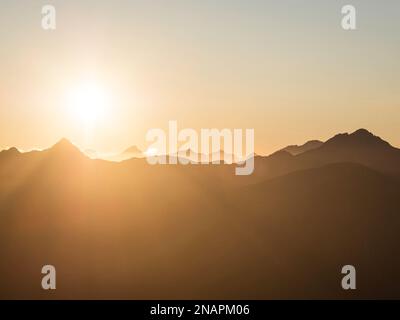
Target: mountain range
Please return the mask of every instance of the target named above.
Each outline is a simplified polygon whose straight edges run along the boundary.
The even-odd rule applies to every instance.
[[[302,146],[290,146],[268,156],[255,156],[255,170],[252,176],[234,176],[235,165],[148,165],[145,159],[136,158],[115,162],[89,158],[67,140],[62,140],[48,150],[23,153],[14,148],[0,152],[0,275],[0,298],[49,298],[49,293],[40,289],[40,269],[45,264],[53,264],[57,270],[57,290],[51,293],[51,298],[98,299],[225,299],[316,298],[321,299],[400,298],[400,261],[399,257],[400,225],[400,150],[363,128],[350,134],[339,134],[324,142],[313,141]],[[348,264],[355,265],[357,272],[357,290],[344,291],[341,287],[341,267]]]
[[[311,150],[315,149],[319,147],[323,144],[323,142],[318,140],[311,140],[301,145],[290,145],[282,149],[284,151],[286,151],[294,156],[305,152]]]

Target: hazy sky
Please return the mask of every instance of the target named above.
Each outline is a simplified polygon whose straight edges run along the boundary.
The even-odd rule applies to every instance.
[[[325,0],[281,0],[277,1],[235,0],[124,0],[46,0],[0,0],[0,148],[15,146],[24,149],[48,147],[64,136],[83,147],[108,152],[119,150],[135,144],[144,148],[146,130],[157,127],[166,128],[169,120],[178,120],[179,128],[255,128],[257,153],[268,153],[288,144],[302,143],[311,138],[326,139],[336,133],[352,131],[364,127],[383,137],[396,146],[400,146],[400,0],[351,0],[347,1]],[[94,123],[88,137],[79,118],[70,108],[68,97],[87,81],[107,93],[108,101],[105,114]],[[55,5],[57,12],[57,30],[45,32],[41,27],[41,7],[46,4]],[[351,4],[357,8],[357,31],[344,31],[341,27],[341,6]]]

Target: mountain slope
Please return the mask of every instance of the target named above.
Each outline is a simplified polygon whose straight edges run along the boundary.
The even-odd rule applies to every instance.
[[[242,225],[251,232],[253,239],[258,239],[263,251],[271,253],[263,258],[259,258],[254,261],[265,274],[260,281],[259,275],[253,277],[253,284],[263,282],[266,287],[265,292],[277,292],[278,296],[285,298],[392,298],[400,295],[400,281],[399,236],[400,220],[399,210],[400,185],[398,180],[360,165],[348,163],[341,163],[295,172],[250,186],[241,194],[239,207],[246,215],[246,223]],[[354,265],[357,270],[357,291],[352,293],[342,290],[340,286],[340,273],[341,267],[348,264]],[[269,274],[274,274],[277,280],[270,279]],[[247,259],[257,256],[252,252]],[[280,285],[271,285],[277,281]]]
[[[318,140],[311,140],[302,145],[291,145],[284,148],[283,151],[286,151],[293,155],[297,155],[305,152],[311,150],[315,149],[319,147],[323,144],[323,142]]]
[[[376,136],[364,129],[360,129],[350,134],[339,134],[328,140],[319,147],[291,157],[289,152],[280,151],[267,157],[255,157],[256,169],[256,174],[247,180],[260,181],[266,178],[274,177],[295,171],[318,167],[334,163],[348,162],[360,164],[367,166],[375,170],[396,175],[400,175],[400,150],[392,146],[387,142]]]
[[[145,159],[133,159],[119,163],[89,159],[65,139],[46,151],[14,154],[9,160],[0,159],[0,256],[7,257],[0,261],[0,298],[48,298],[48,293],[40,289],[40,269],[45,264],[56,265],[58,287],[51,298],[100,299],[256,299],[279,298],[400,298],[399,230],[400,226],[400,184],[396,176],[346,159],[361,161],[368,153],[382,159],[397,153],[396,149],[362,131],[355,134],[335,137],[317,149],[295,156],[285,151],[280,151],[266,158],[256,157],[256,178],[234,176],[234,166],[222,165],[206,166],[148,165]],[[357,270],[357,290],[351,292],[340,289],[341,266],[353,264]],[[274,174],[260,172],[257,161],[267,161]],[[241,183],[243,178],[251,185]]]

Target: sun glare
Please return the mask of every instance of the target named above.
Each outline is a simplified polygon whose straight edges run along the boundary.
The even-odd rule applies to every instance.
[[[110,107],[110,98],[108,92],[102,87],[95,83],[85,83],[77,86],[70,91],[68,99],[68,104],[71,111],[74,117],[85,125],[92,125],[98,121],[104,119],[106,115],[107,111]]]

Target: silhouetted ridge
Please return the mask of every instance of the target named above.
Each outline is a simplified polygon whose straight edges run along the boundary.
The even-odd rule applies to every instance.
[[[284,151],[286,151],[293,155],[297,155],[305,152],[311,150],[315,149],[319,147],[323,144],[323,142],[318,140],[311,140],[302,145],[290,145],[282,149]]]
[[[52,153],[60,154],[77,155],[83,155],[78,147],[76,146],[68,140],[64,138],[63,138],[52,147],[48,150]]]
[[[17,148],[13,147],[10,148],[5,150],[0,151],[0,157],[3,158],[8,158],[14,156],[16,156],[20,154],[20,152]]]
[[[88,159],[66,138],[44,151],[27,152],[16,156],[0,158],[0,251],[3,258],[0,262],[0,299],[40,299],[44,297],[38,285],[40,266],[46,262],[55,263],[58,274],[67,286],[56,292],[57,299],[196,299],[349,299],[400,299],[400,258],[397,253],[400,241],[400,150],[392,147],[365,130],[359,130],[353,133],[336,136],[322,146],[295,156],[283,150],[255,160],[255,171],[251,176],[235,176],[235,166],[209,165],[179,166],[175,165],[151,166],[145,159],[118,163]],[[364,281],[351,295],[340,287],[340,266],[347,263],[361,267]],[[13,148],[3,153],[17,154]],[[15,266],[21,266],[21,272],[15,272]],[[204,275],[205,268],[214,271]]]
[[[359,129],[354,132],[350,134],[346,133],[336,135],[332,138],[325,142],[325,145],[333,145],[343,147],[349,146],[356,147],[377,147],[375,146],[389,147],[390,145],[389,143],[383,140],[379,137],[374,135],[366,129]]]
[[[362,128],[359,129],[352,133],[352,135],[356,136],[373,137],[374,137],[374,135],[366,129]]]
[[[285,160],[286,159],[292,159],[293,157],[293,155],[289,152],[283,149],[278,151],[277,151],[270,155],[269,158]]]
[[[136,146],[132,146],[128,148],[122,153],[137,153],[141,154],[143,152]]]
[[[18,154],[21,152],[15,147],[11,147],[11,148],[4,150],[3,149],[0,153],[14,154]]]

